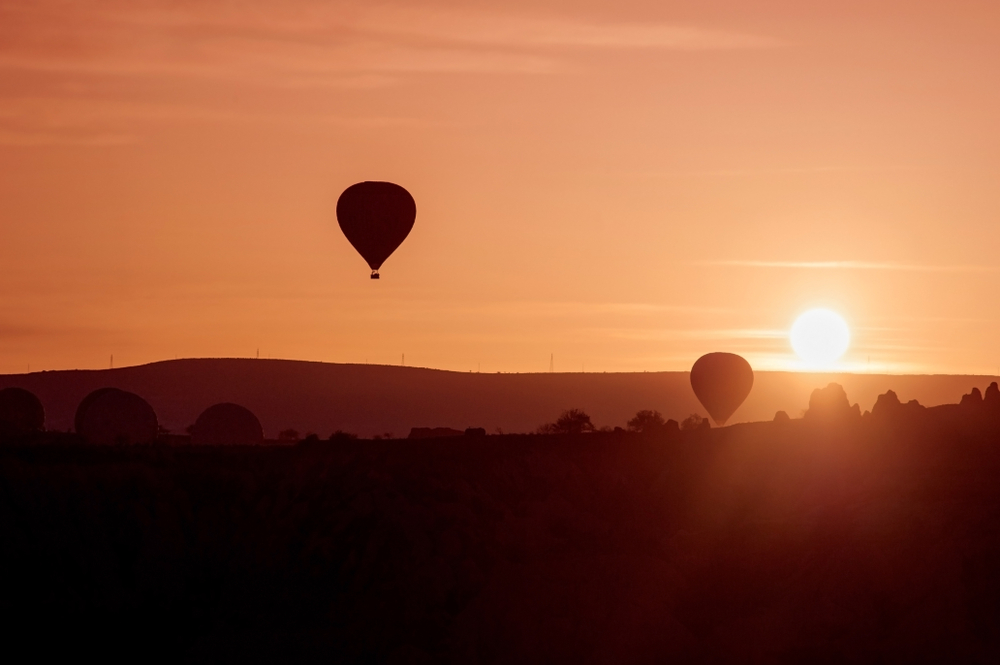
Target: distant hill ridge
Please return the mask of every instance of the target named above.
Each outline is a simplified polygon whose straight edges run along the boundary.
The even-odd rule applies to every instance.
[[[412,427],[483,427],[489,432],[527,432],[555,419],[563,409],[583,408],[598,426],[621,426],[640,409],[657,409],[666,417],[680,420],[692,413],[706,414],[690,389],[688,372],[596,373],[474,373],[396,366],[262,359],[181,359],[108,370],[64,370],[0,376],[0,387],[19,386],[36,393],[45,407],[47,429],[71,430],[77,403],[93,389],[110,386],[137,393],[152,405],[163,427],[181,434],[206,407],[221,402],[235,402],[256,413],[268,438],[287,428],[326,436],[338,429],[366,436],[388,433],[404,438]],[[996,377],[957,375],[816,374],[757,371],[753,391],[730,423],[770,420],[779,409],[796,418],[806,409],[811,391],[834,381],[845,387],[849,400],[870,411],[878,396],[892,388],[904,402],[915,398],[925,405],[956,403],[974,387],[984,390]]]

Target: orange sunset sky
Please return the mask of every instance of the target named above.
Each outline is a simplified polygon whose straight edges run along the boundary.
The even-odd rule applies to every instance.
[[[758,370],[795,367],[786,332],[801,311],[822,305],[842,313],[854,335],[842,368],[894,372],[997,373],[1000,358],[1000,2],[542,0],[505,2],[119,1],[0,1],[0,371],[108,367],[190,356],[255,356],[346,362],[400,363],[459,370],[547,371],[553,353],[556,371],[686,370],[700,354],[718,349],[743,354]],[[391,180],[409,189],[418,204],[417,225],[376,281],[337,227],[335,208],[340,191],[361,180]]]

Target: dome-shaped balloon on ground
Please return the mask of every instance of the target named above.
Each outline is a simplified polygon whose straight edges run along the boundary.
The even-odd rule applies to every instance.
[[[17,435],[40,431],[44,428],[45,414],[42,403],[34,394],[27,390],[15,387],[10,387],[0,390],[0,435]]]
[[[111,387],[104,387],[93,391],[84,397],[78,405],[75,413],[74,422],[74,431],[80,434],[84,415],[87,410],[94,401],[99,397],[104,394],[115,391],[120,391],[120,389]]]
[[[76,431],[92,443],[105,445],[126,444],[142,444],[154,442],[158,433],[158,422],[154,410],[144,399],[133,393],[114,388],[103,388],[86,397],[78,410],[79,420]]]
[[[248,409],[232,403],[220,403],[207,408],[197,419],[192,429],[191,442],[197,445],[260,445],[263,441],[263,431],[258,418]]]
[[[737,354],[717,352],[704,355],[697,360],[691,370],[690,379],[693,391],[712,418],[718,424],[723,426],[744,401],[752,389],[754,378],[752,369],[747,361]]]
[[[340,228],[350,243],[367,262],[372,271],[371,279],[379,279],[378,270],[384,262],[407,237],[414,224],[416,213],[416,206],[413,198],[406,189],[393,183],[366,181],[350,186],[339,197],[336,212]]]

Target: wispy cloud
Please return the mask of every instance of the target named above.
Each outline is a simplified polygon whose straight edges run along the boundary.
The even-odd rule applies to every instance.
[[[372,33],[410,35],[452,42],[520,48],[552,47],[611,49],[704,50],[730,50],[773,47],[778,44],[774,40],[754,35],[682,25],[658,23],[632,23],[588,22],[573,18],[511,15],[463,11],[431,11],[408,8],[383,8],[363,12],[357,19],[356,26]]]
[[[428,125],[428,121],[404,117],[376,116],[355,116],[304,112],[282,113],[267,112],[250,108],[232,109],[193,105],[79,98],[59,99],[32,97],[0,100],[0,145],[19,145],[23,146],[58,145],[108,146],[135,143],[142,132],[129,130],[144,122],[171,123],[242,123],[284,125],[307,123],[314,127],[331,126],[372,127]],[[108,131],[108,125],[114,125],[115,131]]]
[[[927,272],[986,273],[1000,271],[1000,266],[968,265],[925,265],[884,262],[849,261],[768,261],[746,260],[703,261],[693,265],[706,266],[720,266],[753,268],[828,270],[834,269]]]
[[[140,4],[121,0],[97,3],[40,0],[0,7],[0,67],[90,74],[222,77],[277,83],[293,80],[337,84],[357,74],[466,73],[508,72],[537,74],[560,70],[563,57],[553,49],[736,50],[773,46],[775,42],[763,37],[696,26],[659,23],[609,23],[562,16],[539,16],[499,11],[419,8],[400,5],[372,5],[362,2],[324,2],[300,0],[279,3],[255,1],[237,3],[152,1]]]
[[[598,330],[602,335],[622,339],[648,341],[708,340],[768,340],[787,339],[788,334],[787,330],[767,329],[630,329],[626,328],[610,329],[603,328]]]
[[[156,80],[203,90],[206,82],[285,89],[326,88],[339,92],[386,87],[424,75],[547,75],[572,69],[580,51],[639,50],[655,52],[753,49],[774,45],[766,38],[704,27],[661,23],[614,23],[504,9],[438,8],[332,0],[246,0],[240,3],[178,0],[76,2],[72,0],[38,0],[28,3],[0,3],[0,71],[40,73],[29,88],[0,90],[0,145],[116,145],[137,141],[146,133],[131,122],[296,122],[316,126],[327,124],[417,124],[414,119],[311,116],[301,108],[275,101],[269,115],[249,104],[230,104],[228,109],[187,107],[150,100],[135,104],[127,98],[100,99],[98,79]],[[47,98],[22,99],[17,95],[42,95]]]

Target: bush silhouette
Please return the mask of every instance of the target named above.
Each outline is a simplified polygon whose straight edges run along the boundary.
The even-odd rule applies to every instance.
[[[585,432],[591,432],[595,430],[594,426],[589,415],[579,409],[570,409],[563,412],[555,422],[543,425],[538,429],[539,433],[546,434],[579,434]]]

